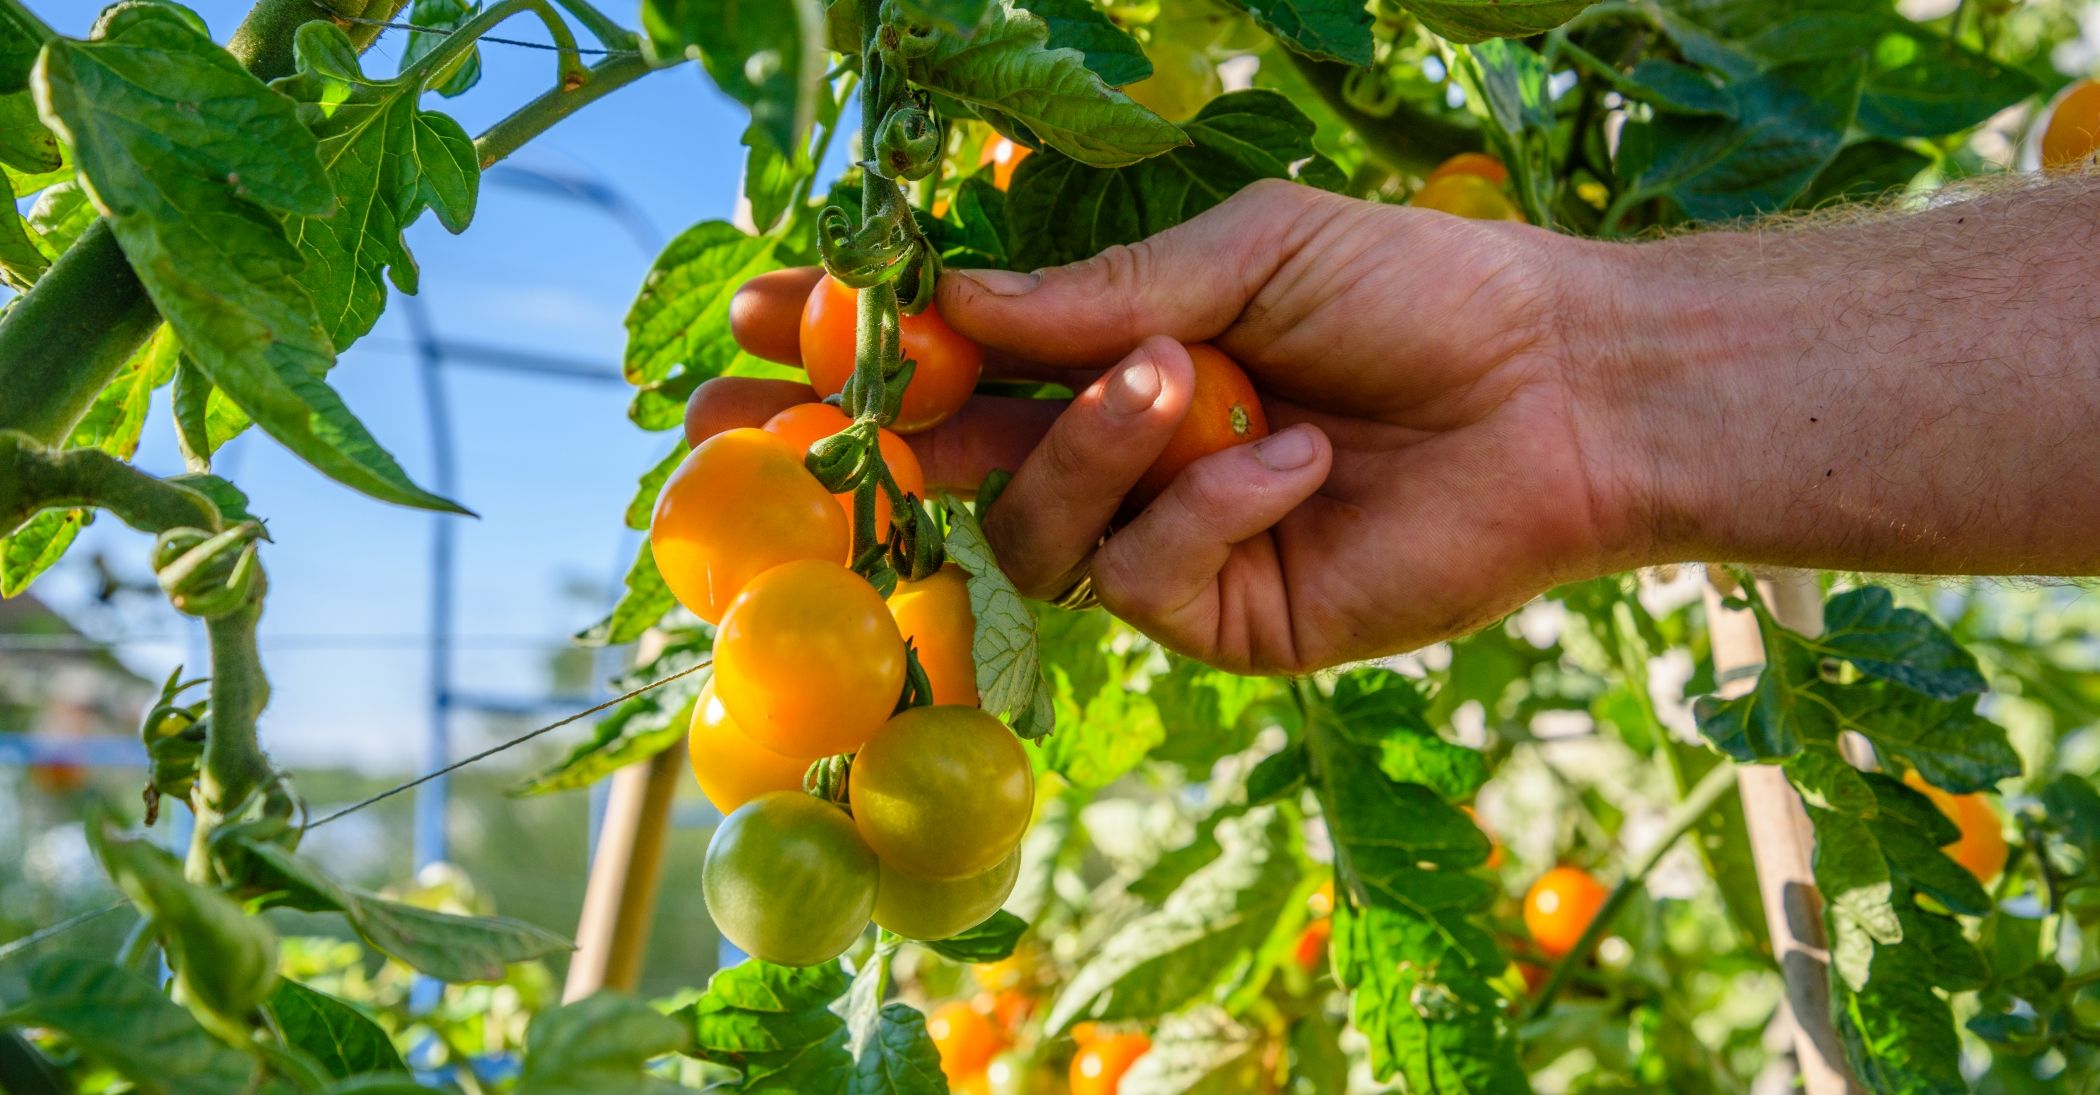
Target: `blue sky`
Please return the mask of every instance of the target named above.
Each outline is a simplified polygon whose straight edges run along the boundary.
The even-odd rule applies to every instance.
[[[421,294],[441,337],[575,359],[616,372],[624,340],[622,317],[659,244],[697,220],[727,217],[733,209],[741,162],[742,108],[719,94],[695,65],[652,75],[567,119],[511,158],[517,167],[597,180],[625,197],[656,236],[645,244],[598,209],[490,182],[484,185],[473,226],[455,238],[427,215],[407,234],[422,271]],[[619,523],[636,475],[659,455],[671,435],[645,435],[626,422],[626,386],[520,376],[455,364],[445,374],[459,468],[458,499],[481,515],[458,522],[456,687],[465,691],[543,694],[547,653],[606,607],[562,595],[562,583],[580,577],[612,586],[640,540]],[[242,485],[276,541],[265,550],[272,585],[261,638],[274,689],[264,728],[267,747],[292,766],[346,764],[389,773],[420,769],[426,705],[430,515],[376,503],[328,481],[258,432],[222,452],[218,468]],[[331,379],[348,404],[418,480],[429,486],[432,455],[410,333],[398,296],[374,332],[344,355]],[[482,49],[484,78],[461,100],[427,99],[476,134],[551,84],[553,54],[492,44]],[[83,612],[93,582],[85,561],[99,547],[123,573],[143,576],[148,540],[105,518],[37,589],[61,611]],[[121,654],[148,676],[198,656],[194,630],[164,607],[125,617]],[[154,409],[138,462],[158,474],[181,471],[164,391]],[[84,35],[101,5],[76,0],[29,0],[29,6],[62,32]],[[192,4],[222,42],[246,11],[249,0],[204,0]],[[389,30],[366,56],[368,70],[391,73],[405,46],[406,33]],[[544,41],[544,29],[528,16],[506,23],[499,35]]]

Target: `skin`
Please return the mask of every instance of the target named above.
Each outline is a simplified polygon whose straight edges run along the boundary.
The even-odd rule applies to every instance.
[[[1628,244],[1580,240],[1529,227],[1356,201],[1285,183],[1259,183],[1180,227],[1070,266],[1030,273],[950,271],[937,301],[949,324],[989,347],[988,375],[1057,378],[1081,393],[1070,405],[977,397],[956,417],[912,439],[933,486],[970,488],[992,467],[1017,474],[986,525],[1003,566],[1025,594],[1053,596],[1090,567],[1101,603],[1171,648],[1237,672],[1297,672],[1419,647],[1485,626],[1555,584],[1683,559],[1930,574],[2087,574],[2100,572],[2100,430],[2100,348],[2088,283],[2100,248],[2100,182],[2078,176],[1911,213]],[[1122,499],[1187,411],[1191,341],[1210,341],[1243,365],[1263,394],[1274,436],[1197,461],[1149,508],[1102,540]],[[753,280],[732,304],[732,328],[747,350],[790,363],[798,309],[815,272],[784,271]],[[688,413],[693,437],[756,422],[810,394],[794,383],[725,378],[701,386]]]

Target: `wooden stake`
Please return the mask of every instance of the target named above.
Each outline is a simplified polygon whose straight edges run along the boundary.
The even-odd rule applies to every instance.
[[[1745,765],[1739,771],[1739,786],[1766,919],[1793,1021],[1795,1056],[1806,1095],[1848,1095],[1859,1090],[1850,1075],[1831,1013],[1829,985],[1829,953],[1821,900],[1812,875],[1813,833],[1799,797],[1776,765]],[[1710,567],[1705,599],[1719,694],[1727,699],[1749,692],[1765,659],[1755,614],[1724,608],[1721,598],[1736,587],[1726,574]],[[1822,631],[1822,595],[1811,572],[1782,572],[1759,578],[1759,588],[1777,620],[1788,628],[1811,636]]]

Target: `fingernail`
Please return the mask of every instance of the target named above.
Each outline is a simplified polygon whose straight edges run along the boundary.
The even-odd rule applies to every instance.
[[[1018,296],[1032,291],[1040,282],[1040,273],[985,269],[953,271],[958,275],[976,283],[993,295],[1004,296]]]
[[[1316,446],[1309,430],[1293,428],[1260,441],[1254,445],[1254,455],[1268,468],[1275,471],[1295,470],[1309,464],[1316,456]]]
[[[1157,402],[1162,390],[1162,381],[1158,369],[1147,356],[1141,356],[1126,364],[1108,380],[1104,394],[1104,404],[1110,413],[1119,416],[1131,416],[1147,410]]]

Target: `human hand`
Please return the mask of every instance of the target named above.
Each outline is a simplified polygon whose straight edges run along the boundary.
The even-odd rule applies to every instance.
[[[933,484],[971,488],[993,467],[1016,472],[985,525],[999,560],[1025,595],[1053,597],[1090,569],[1100,603],[1172,649],[1239,672],[1296,672],[1417,647],[1483,626],[1554,584],[1607,572],[1629,563],[1630,494],[1608,448],[1607,397],[1575,362],[1564,300],[1587,271],[1587,245],[1539,230],[1340,198],[1294,184],[1263,183],[1177,228],[1075,265],[1037,272],[955,271],[943,279],[937,304],[948,324],[990,348],[992,373],[1056,378],[1081,391],[1072,404],[980,397],[943,425],[911,438]],[[1164,446],[1189,405],[1193,370],[1181,342],[1210,341],[1243,365],[1261,392],[1273,436],[1193,463],[1164,495],[1102,541],[1126,493]],[[816,272],[772,273],[747,285],[731,308],[737,339],[754,354],[793,363],[800,306]],[[727,378],[703,384],[689,407],[688,434],[696,441],[813,397],[797,383]]]

